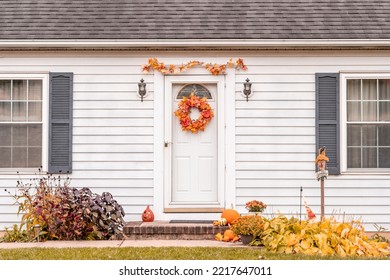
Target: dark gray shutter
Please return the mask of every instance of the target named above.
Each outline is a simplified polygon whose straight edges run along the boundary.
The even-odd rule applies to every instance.
[[[48,173],[72,173],[72,112],[73,90],[73,73],[50,73],[50,87],[49,91],[50,95],[49,124],[49,158]]]
[[[339,108],[339,73],[316,73],[316,154],[319,148],[325,146],[327,149],[326,154],[329,159],[328,166],[329,175],[336,175],[340,174],[340,149]]]

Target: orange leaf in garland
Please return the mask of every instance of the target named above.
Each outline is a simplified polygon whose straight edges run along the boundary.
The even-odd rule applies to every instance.
[[[199,130],[203,132],[205,128],[214,116],[211,106],[207,103],[207,99],[205,97],[201,98],[201,99],[192,92],[189,98],[185,97],[179,102],[178,108],[174,113],[179,120],[183,131],[190,131],[193,133],[197,133]],[[190,116],[191,108],[197,108],[201,114],[197,120],[191,120]]]

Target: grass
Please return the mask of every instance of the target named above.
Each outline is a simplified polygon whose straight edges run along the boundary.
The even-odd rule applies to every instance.
[[[352,257],[344,258],[337,256],[313,256],[298,254],[278,254],[266,252],[262,249],[257,247],[239,248],[230,248],[190,247],[186,248],[180,247],[143,247],[139,248],[131,247],[125,247],[123,248],[63,248],[59,249],[55,248],[34,248],[12,249],[4,249],[0,250],[0,260],[257,260],[261,259],[268,260],[369,260],[373,259],[380,260],[390,260],[390,256],[383,258]]]

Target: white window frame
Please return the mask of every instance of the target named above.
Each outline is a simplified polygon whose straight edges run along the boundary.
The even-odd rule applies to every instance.
[[[390,168],[347,168],[347,79],[390,79],[390,73],[341,73],[340,78],[340,135],[341,167],[341,173],[350,174],[381,174],[390,175]]]
[[[42,161],[42,170],[48,170],[48,132],[49,110],[49,74],[30,74],[0,74],[0,80],[42,80],[42,155],[41,153]],[[38,170],[35,168],[0,168],[0,174],[14,174],[18,171],[21,173],[37,173]]]

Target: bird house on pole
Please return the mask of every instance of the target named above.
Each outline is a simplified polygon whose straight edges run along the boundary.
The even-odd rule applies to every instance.
[[[326,155],[326,149],[325,147],[321,147],[320,149],[319,147],[319,153],[316,159],[317,170],[316,175],[317,180],[322,180],[326,178],[327,178],[328,174],[327,165],[327,161],[328,163],[329,159]]]

